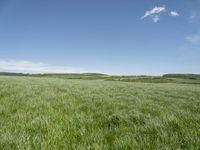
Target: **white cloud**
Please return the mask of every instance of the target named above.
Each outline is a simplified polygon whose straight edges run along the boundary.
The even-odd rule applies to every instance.
[[[180,14],[175,11],[171,11],[170,14],[170,16],[174,17],[178,17],[179,15]]]
[[[165,6],[159,7],[158,8],[157,6],[152,9],[153,10],[147,11],[145,13],[143,17],[142,15],[142,19],[147,17],[150,16],[161,13],[162,12],[166,11]]]
[[[152,17],[153,22],[156,23],[160,20],[160,17],[157,15],[156,15]]]
[[[147,17],[151,17],[151,19],[152,19],[154,23],[156,23],[160,20],[160,16],[157,14],[159,14],[166,11],[165,6],[157,7],[158,6],[154,7],[154,8],[150,10],[145,12],[144,16],[141,17],[141,19],[143,19]]]
[[[191,35],[187,37],[186,36],[187,41],[188,41],[193,44],[200,44],[200,33],[192,35]]]
[[[78,73],[89,72],[85,70],[86,69],[72,67],[58,66],[53,66],[48,64],[42,63],[37,63],[28,61],[14,60],[4,60],[0,59],[0,72],[8,72],[25,73]]]
[[[166,6],[159,6],[161,7],[155,6],[154,8],[150,10],[145,12],[145,14],[140,18],[143,19],[147,17],[150,17],[154,23],[157,23],[160,19],[160,13],[164,12],[168,12],[167,11],[165,7]],[[169,15],[173,17],[177,17],[180,16],[178,12],[174,11],[170,11]]]

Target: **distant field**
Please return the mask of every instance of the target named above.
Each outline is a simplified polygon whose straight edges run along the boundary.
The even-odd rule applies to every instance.
[[[162,76],[143,76],[145,75],[136,76],[132,75],[128,76],[112,75],[97,73],[81,73],[83,74],[73,73],[55,74],[32,74],[14,73],[0,72],[0,76],[17,76],[36,77],[46,77],[50,78],[69,79],[73,79],[92,80],[96,80],[113,81],[132,82],[154,83],[173,83],[192,84],[200,84],[200,75],[198,74],[166,74]]]
[[[103,78],[97,77],[105,80],[92,80],[68,79],[55,77],[32,77],[0,76],[0,149],[12,149],[16,150],[31,149],[98,149],[102,150],[111,149],[153,149],[189,149],[200,150],[200,86],[199,79],[167,77],[152,79],[154,78],[133,78],[129,80],[117,77],[112,78],[102,74]],[[120,82],[122,80],[131,82]],[[133,80],[141,80],[136,82]]]

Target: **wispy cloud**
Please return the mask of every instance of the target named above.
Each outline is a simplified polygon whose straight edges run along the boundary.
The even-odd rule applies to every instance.
[[[88,72],[88,71],[82,68],[71,67],[59,66],[55,66],[40,62],[38,63],[33,62],[29,61],[17,60],[4,60],[0,59],[0,72],[8,72],[25,73],[79,73]]]
[[[192,21],[197,17],[197,13],[196,12],[192,12],[190,16],[189,15],[190,22],[194,22]]]
[[[156,15],[152,17],[153,22],[156,23],[160,20],[160,17],[157,15]]]
[[[170,16],[174,17],[178,17],[179,15],[179,13],[175,11],[171,11],[170,14]]]
[[[189,23],[193,23],[198,24],[200,23],[200,13],[199,12],[194,10],[195,11],[192,11],[189,17]]]
[[[150,16],[155,16],[153,15],[158,14],[165,11],[165,9],[166,11],[165,6],[157,7],[156,5],[154,8],[150,10],[145,12],[144,16],[142,16],[142,19],[147,17]]]
[[[154,8],[150,10],[145,12],[145,14],[140,18],[143,19],[147,17],[149,17],[154,21],[152,22],[157,23],[160,19],[160,18],[159,14],[166,11],[165,6],[157,7],[156,5]]]
[[[145,14],[140,18],[143,19],[149,17],[151,18],[154,23],[158,23],[156,22],[160,21],[160,13],[164,12],[168,12],[167,11],[165,6],[158,6],[160,7],[156,6],[154,8],[150,10],[145,12]],[[176,11],[170,11],[169,15],[173,17],[177,17],[180,16],[178,12]]]
[[[190,35],[186,37],[186,40],[193,44],[200,44],[200,33],[198,33],[196,34]]]

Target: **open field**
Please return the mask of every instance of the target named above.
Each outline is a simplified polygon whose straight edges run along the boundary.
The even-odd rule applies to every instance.
[[[5,76],[0,76],[0,149],[73,149],[153,149],[200,149],[200,87],[199,80],[182,79],[176,79],[182,81],[175,83],[171,82],[167,83],[160,83],[156,81],[156,83],[134,82],[109,81],[99,80],[81,80],[44,77],[27,77]],[[197,83],[193,85],[190,81]],[[184,84],[180,83],[184,80]]]
[[[81,73],[83,74],[73,73],[55,74],[30,74],[16,73],[0,72],[0,76],[15,76],[34,77],[46,77],[50,78],[69,79],[73,79],[92,80],[97,80],[114,81],[133,82],[155,83],[172,83],[191,84],[200,84],[200,75],[198,74],[166,74],[162,76],[143,76],[145,75],[136,76],[132,75],[128,76],[112,75],[97,73]]]

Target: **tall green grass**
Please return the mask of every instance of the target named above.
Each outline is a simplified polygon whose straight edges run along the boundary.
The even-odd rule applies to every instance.
[[[0,76],[0,149],[43,149],[123,149],[195,149],[200,149],[200,85],[167,83],[147,83],[125,82],[111,81],[89,80],[74,80],[38,77],[12,77]]]

